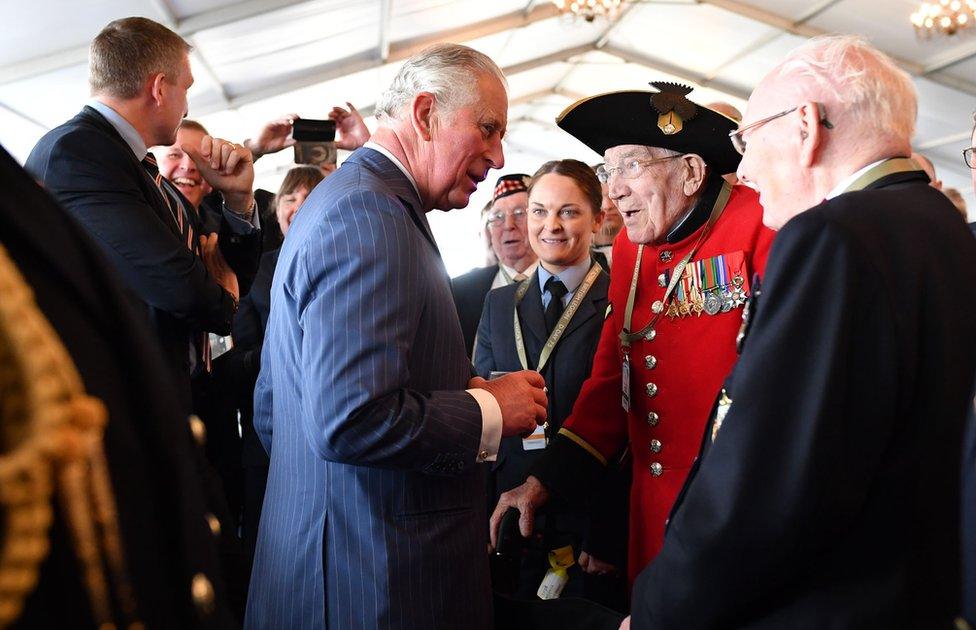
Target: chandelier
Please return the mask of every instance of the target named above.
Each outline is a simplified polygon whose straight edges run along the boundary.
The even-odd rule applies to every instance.
[[[588,22],[593,22],[596,17],[604,17],[611,21],[616,17],[622,4],[622,0],[552,0],[553,3],[561,13],[571,15],[575,18],[581,17]]]
[[[922,2],[919,7],[910,17],[917,36],[923,38],[928,38],[938,34],[949,36],[956,34],[960,30],[970,28],[976,20],[976,0],[940,0],[931,2]]]

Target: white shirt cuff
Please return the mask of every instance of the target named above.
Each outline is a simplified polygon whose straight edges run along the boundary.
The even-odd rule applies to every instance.
[[[500,444],[502,429],[502,416],[500,407],[494,396],[485,389],[470,389],[466,390],[477,402],[481,410],[483,422],[481,440],[476,459],[478,463],[496,460]]]

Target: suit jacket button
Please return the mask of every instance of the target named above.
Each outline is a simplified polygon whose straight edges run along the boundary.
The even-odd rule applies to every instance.
[[[662,449],[662,442],[656,439],[652,439],[650,442],[650,449],[652,453],[659,453]]]
[[[207,513],[206,518],[207,522],[212,533],[215,537],[219,537],[221,530],[221,525],[219,519],[215,515],[211,513]]]
[[[202,573],[198,573],[192,578],[191,589],[191,593],[194,604],[198,610],[208,614],[212,612],[214,608],[214,589],[210,580]]]
[[[655,369],[657,362],[657,358],[652,355],[647,355],[644,360],[646,369]]]
[[[655,412],[651,411],[647,413],[646,419],[649,426],[654,427],[658,425],[659,419],[659,415]]]
[[[658,392],[658,386],[653,383],[646,383],[646,393],[648,397],[655,397]]]
[[[651,309],[653,313],[657,314],[661,313],[664,309],[664,305],[661,300],[657,300],[653,302]]]
[[[188,420],[192,434],[198,446],[204,446],[206,439],[206,428],[204,422],[195,414],[191,414],[188,419]]]
[[[485,449],[480,452],[478,456],[479,460],[483,462],[487,460],[489,454],[488,450]]]
[[[645,333],[644,337],[645,341],[652,341],[655,339],[656,335],[656,330],[654,329],[650,329]]]
[[[661,476],[663,472],[663,466],[658,462],[652,462],[649,467],[650,471],[653,476]]]

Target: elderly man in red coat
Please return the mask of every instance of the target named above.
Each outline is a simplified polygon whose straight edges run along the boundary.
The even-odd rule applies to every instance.
[[[606,158],[600,174],[624,219],[627,237],[616,238],[607,313],[591,375],[582,388],[571,415],[548,447],[548,453],[522,486],[502,495],[491,519],[494,543],[503,514],[511,507],[519,509],[521,534],[530,535],[535,510],[554,496],[575,504],[587,501],[602,480],[607,467],[624,458],[629,445],[634,477],[630,497],[628,572],[630,580],[653,559],[662,546],[666,518],[698,452],[710,410],[723,381],[737,357],[736,338],[754,274],[762,273],[774,233],[763,226],[759,199],[752,189],[726,184],[721,175],[735,171],[740,158],[727,139],[737,123],[686,98],[691,88],[668,83],[653,83],[658,91],[626,91],[594,96],[571,105],[556,121],[560,127]],[[584,553],[578,560],[585,572],[602,573],[616,568]]]

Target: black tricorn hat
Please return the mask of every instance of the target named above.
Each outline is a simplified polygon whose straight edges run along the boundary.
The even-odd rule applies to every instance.
[[[690,101],[686,96],[693,88],[673,83],[652,82],[657,91],[623,91],[601,94],[579,100],[565,109],[557,118],[556,124],[602,156],[608,148],[621,145],[640,145],[663,148],[683,153],[695,153],[719,174],[731,173],[737,169],[741,157],[732,145],[728,134],[738,128],[737,123],[724,115]]]

